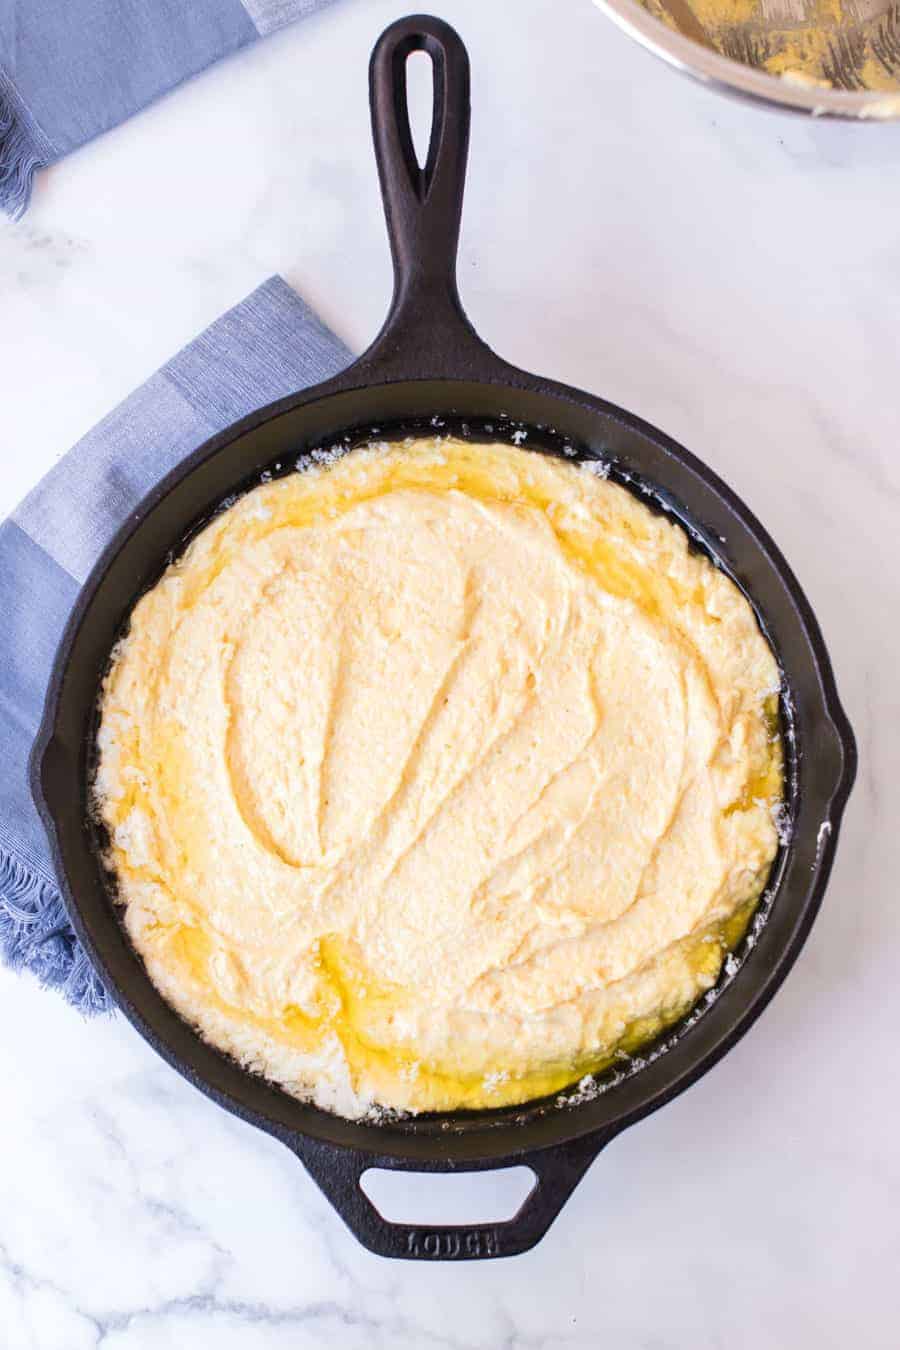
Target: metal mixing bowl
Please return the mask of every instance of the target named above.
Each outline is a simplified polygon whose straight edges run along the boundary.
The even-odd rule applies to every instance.
[[[713,40],[704,40],[704,30],[687,0],[665,0],[663,5],[670,23],[661,22],[634,0],[593,0],[625,32],[674,67],[723,92],[796,112],[854,120],[900,120],[900,68],[895,92],[865,88],[865,71],[854,68],[850,54],[859,25],[851,10],[844,24],[835,24],[832,43],[840,87],[828,87],[794,76],[773,74],[750,63],[753,55],[744,38],[766,33],[768,5],[763,5],[753,25],[734,26],[735,51],[746,52],[747,59],[733,59],[716,49]]]

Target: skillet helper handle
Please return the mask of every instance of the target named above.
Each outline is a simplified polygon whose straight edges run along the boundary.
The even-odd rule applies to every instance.
[[[370,98],[373,138],[394,270],[394,291],[390,310],[382,330],[360,362],[369,381],[476,374],[489,351],[464,315],[457,288],[456,265],[470,128],[470,75],[468,54],[456,31],[440,19],[416,14],[387,27],[374,48],[370,64]],[[433,119],[425,167],[417,161],[410,128],[405,67],[410,53],[423,51],[431,58],[433,79]]]
[[[515,1255],[531,1249],[546,1232],[607,1140],[594,1136],[541,1150],[529,1151],[497,1161],[452,1164],[371,1155],[305,1139],[295,1147],[306,1168],[359,1241],[376,1255],[406,1259],[450,1261],[487,1259]],[[534,1173],[536,1182],[518,1210],[509,1220],[468,1225],[424,1225],[392,1222],[384,1218],[359,1185],[362,1174],[372,1168],[418,1172],[427,1186],[427,1172],[461,1172],[486,1170],[524,1165]]]

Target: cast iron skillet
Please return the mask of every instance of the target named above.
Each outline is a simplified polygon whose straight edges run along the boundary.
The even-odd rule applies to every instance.
[[[166,1060],[219,1104],[280,1139],[297,1154],[361,1242],[380,1255],[445,1259],[504,1256],[527,1250],[540,1239],[593,1159],[621,1130],[675,1096],[710,1068],[757,1018],[791,967],[815,917],[832,863],[839,821],[854,776],[855,750],[817,622],[794,576],[764,529],[716,475],[669,438],[631,415],[595,397],[524,373],[501,360],[479,339],[463,314],[454,278],[469,127],[469,72],[466,51],[455,32],[439,20],[417,15],[388,27],[374,50],[369,74],[374,138],[395,271],[395,292],[386,324],[365,356],[336,378],[273,404],[212,439],[165,479],[119,532],[88,579],[60,645],[32,763],[33,792],[46,827],[74,927],[125,1015]],[[169,556],[230,495],[270,471],[291,471],[299,454],[314,447],[408,434],[433,421],[474,439],[514,438],[537,451],[606,459],[612,475],[678,517],[748,594],[781,662],[787,754],[789,829],[737,974],[706,997],[706,1004],[642,1057],[605,1076],[596,1095],[571,1093],[517,1108],[361,1123],[346,1120],[297,1101],[204,1043],[158,995],[116,918],[87,806],[99,680],[136,597],[157,579]],[[385,1220],[358,1187],[368,1167],[441,1172],[484,1169],[525,1163],[536,1174],[534,1187],[512,1220],[475,1227],[398,1225]],[[410,52],[428,52],[434,72],[434,122],[425,170],[416,163],[407,120],[405,64]]]

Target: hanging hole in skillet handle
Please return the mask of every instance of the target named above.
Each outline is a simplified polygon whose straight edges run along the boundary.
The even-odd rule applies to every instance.
[[[445,21],[419,14],[395,22],[382,34],[373,51],[370,66],[370,98],[373,138],[394,270],[394,294],[383,329],[357,365],[369,383],[398,379],[465,377],[479,379],[503,377],[510,369],[478,337],[462,309],[457,287],[456,266],[469,137],[470,113],[470,78],[468,54],[458,35]],[[407,71],[410,55],[421,52],[430,58],[432,73],[432,123],[424,165],[417,158],[409,117]]]
[[[409,128],[415,157],[418,166],[423,172],[428,162],[434,122],[434,96],[435,90],[433,61],[427,51],[412,51],[407,58],[405,66]]]
[[[531,1249],[545,1234],[595,1157],[609,1139],[596,1136],[489,1162],[439,1162],[372,1155],[304,1139],[294,1146],[308,1171],[359,1241],[369,1250],[380,1256],[418,1260],[477,1260],[516,1255]],[[507,1220],[466,1224],[432,1224],[392,1222],[383,1216],[360,1185],[363,1175],[372,1170],[400,1170],[417,1174],[427,1189],[429,1172],[457,1173],[524,1166],[534,1174],[534,1182],[516,1212]]]

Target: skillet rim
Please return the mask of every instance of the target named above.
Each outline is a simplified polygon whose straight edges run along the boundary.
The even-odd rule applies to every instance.
[[[601,398],[512,368],[484,349],[495,365],[475,379],[365,379],[365,357],[334,378],[259,409],[209,439],[162,479],[110,540],[82,587],[58,648],[30,761],[31,790],[47,833],[66,906],[78,936],[131,1024],[170,1065],[218,1104],[299,1150],[310,1140],[388,1161],[414,1161],[417,1166],[497,1166],[535,1150],[597,1137],[598,1149],[618,1132],[677,1096],[712,1067],[746,1032],[768,1004],[799,955],[820,906],[833,861],[841,819],[855,774],[856,748],[852,730],[839,699],[831,663],[816,617],[794,574],[765,528],[714,470],[653,425]],[[839,756],[826,795],[825,815],[832,826],[822,841],[795,924],[753,993],[744,981],[745,1005],[703,1050],[697,1031],[717,1020],[713,1006],[692,1026],[678,1033],[676,1044],[647,1066],[588,1102],[522,1119],[535,1104],[472,1113],[478,1124],[463,1130],[436,1126],[434,1122],[463,1121],[464,1113],[446,1113],[394,1123],[350,1121],[270,1089],[305,1117],[297,1126],[246,1101],[265,1081],[226,1057],[229,1069],[239,1074],[244,1093],[221,1089],[196,1063],[188,1062],[137,1006],[101,956],[65,868],[57,808],[49,801],[43,778],[56,771],[57,731],[69,663],[83,622],[110,567],[163,499],[203,464],[251,432],[280,417],[343,394],[377,392],[404,386],[439,385],[453,402],[453,391],[471,383],[575,405],[596,421],[616,424],[688,470],[725,505],[784,586],[807,647],[819,697]],[[638,1101],[602,1121],[587,1119],[622,1094],[621,1089],[657,1074],[676,1049],[694,1044],[695,1052],[682,1070],[666,1075],[657,1089],[638,1093]],[[716,1004],[727,1008],[741,982],[739,978],[722,990]],[[179,1018],[204,1056],[213,1050]],[[148,990],[176,1018],[141,967]],[[773,893],[771,908],[777,906],[783,878]],[[110,921],[119,926],[117,915],[110,909]],[[430,1120],[430,1130],[416,1129]]]

